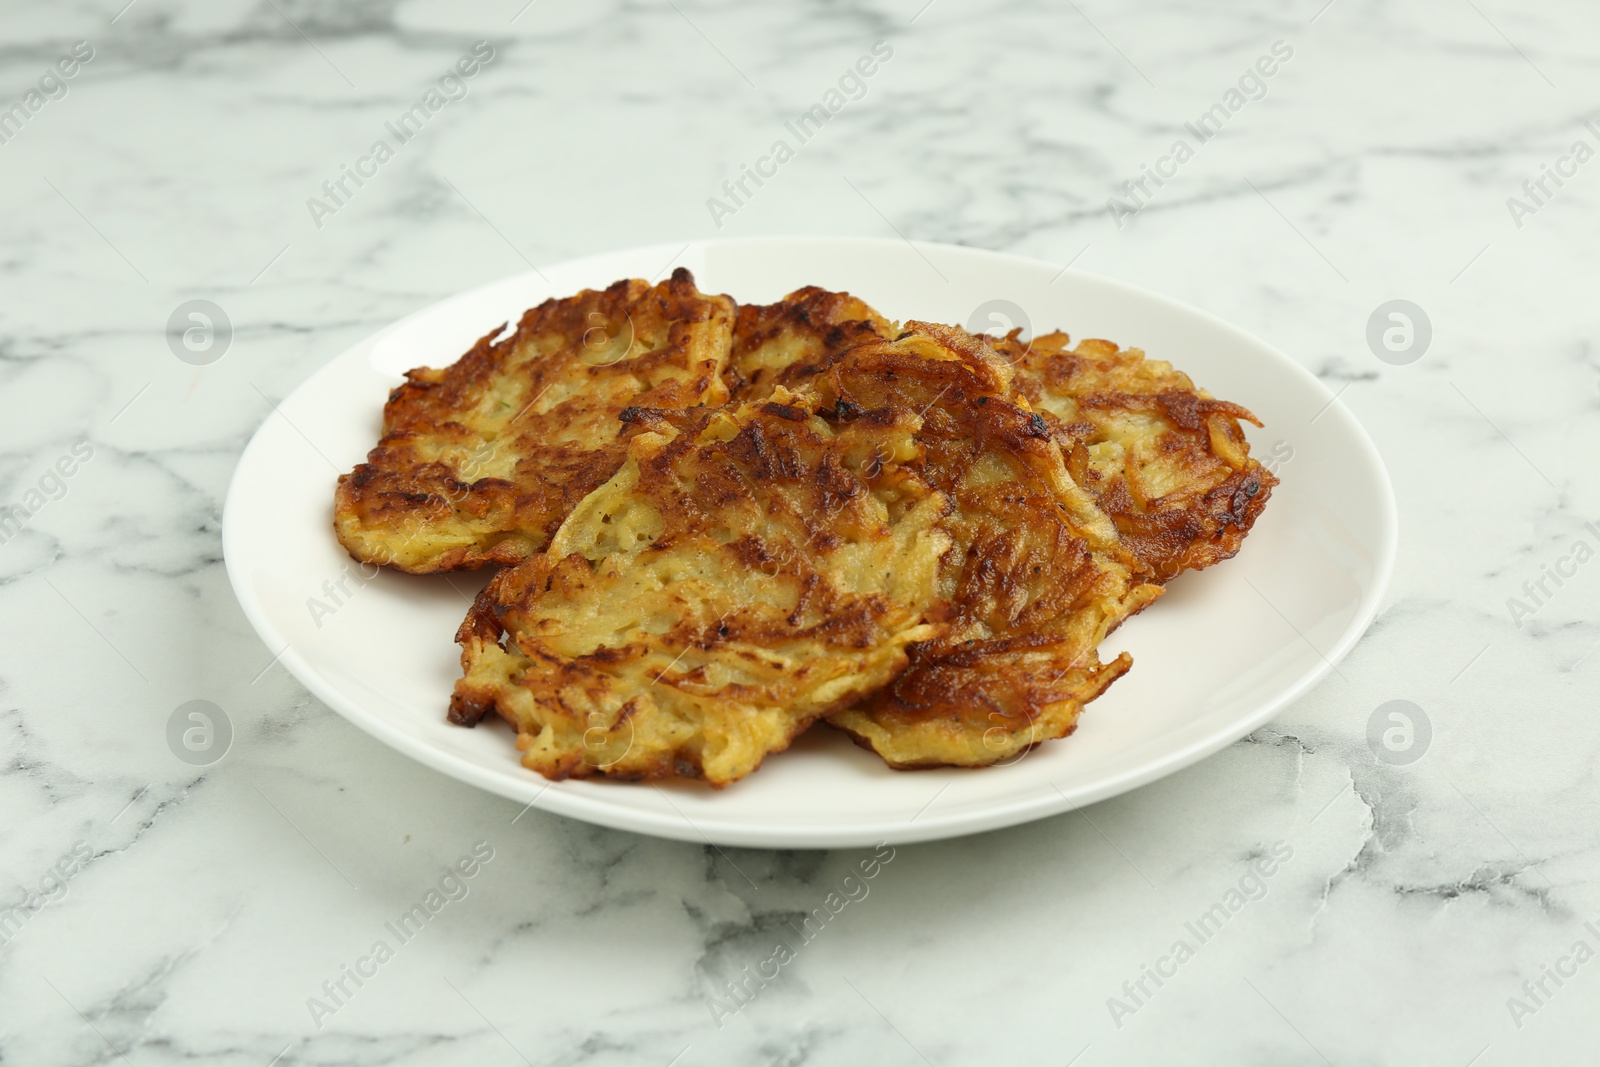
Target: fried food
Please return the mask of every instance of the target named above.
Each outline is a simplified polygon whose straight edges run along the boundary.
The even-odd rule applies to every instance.
[[[686,270],[658,286],[635,280],[540,305],[498,342],[488,335],[451,368],[413,370],[388,399],[380,444],[336,490],[335,529],[352,556],[418,573],[509,563],[484,589],[458,631],[463,672],[451,700],[450,720],[471,726],[493,710],[515,727],[524,765],[548,777],[700,778],[719,788],[741,778],[821,717],[897,768],[994,765],[1074,730],[1085,706],[1131,667],[1127,653],[1103,663],[1096,649],[1110,631],[1158,597],[1166,580],[1234,555],[1277,482],[1251,455],[1239,422],[1259,423],[1245,408],[1213,398],[1169,364],[1097,339],[1070,346],[1068,335],[990,337],[921,321],[898,326],[852,295],[808,286],[766,306],[700,293]]]
[[[1239,420],[1262,425],[1246,408],[1213,398],[1168,362],[1148,359],[1140,349],[1120,349],[1110,341],[1090,339],[1069,350],[1070,337],[1058,331],[1023,342],[1015,331],[1008,337],[987,339],[1015,369],[1014,391],[1048,418],[1074,481],[1090,490],[1115,524],[1122,542],[1134,559],[1138,579],[1164,583],[1186,570],[1199,570],[1234,556],[1264,508],[1278,480],[1251,456]]]
[[[342,545],[358,560],[424,573],[519,562],[542,549],[576,503],[614,475],[623,461],[630,426],[618,418],[629,407],[675,410],[727,402],[724,376],[736,307],[730,297],[702,294],[688,271],[680,269],[658,286],[634,279],[529,309],[513,333],[496,342],[490,333],[447,369],[413,369],[385,404],[381,439],[364,463],[340,478],[335,499],[335,530]]]
[[[916,473],[918,417],[910,409],[881,410],[834,425],[812,414],[816,400],[779,389],[768,401],[710,412],[629,414],[645,431],[632,438],[622,470],[578,504],[543,553],[498,574],[483,591],[458,633],[464,676],[455,688],[450,719],[469,725],[493,709],[515,726],[525,765],[552,779],[604,775],[621,778],[698,777],[719,788],[748,774],[818,717],[848,706],[886,685],[906,667],[908,645],[936,638],[943,627],[929,622],[940,591],[940,562],[952,540],[938,525],[948,501]]]
[[[1084,706],[1130,667],[1128,655],[1101,664],[1095,648],[1112,628],[1159,596],[1160,587],[1133,581],[1112,522],[1072,479],[1046,420],[1013,397],[1011,370],[983,340],[952,327],[911,321],[899,340],[875,339],[778,372],[779,387],[803,380],[816,392],[827,420],[843,428],[906,410],[920,415],[918,472],[952,501],[940,524],[952,540],[939,571],[939,602],[946,630],[911,647],[908,671],[861,703],[827,718],[896,767],[991,764],[1073,730]]]
[[[831,355],[868,340],[891,339],[899,332],[893,323],[853,295],[807,286],[770,305],[740,305],[728,367],[729,388],[736,401],[764,399],[781,379],[796,387],[803,384],[798,375],[784,375],[790,367],[814,368],[822,366]]]
[[[1136,579],[1164,583],[1186,570],[1199,570],[1232,557],[1263,510],[1277,479],[1251,456],[1239,421],[1261,424],[1246,408],[1213,398],[1168,362],[1148,359],[1140,349],[1121,349],[1106,340],[1087,340],[1071,349],[1068,335],[1057,331],[1024,342],[1015,330],[1007,337],[981,336],[1013,370],[1012,392],[1047,417],[1068,459],[1072,479],[1090,491],[1115,524],[1123,544],[1133,557]],[[775,305],[741,308],[729,378],[736,399],[757,398],[780,381],[796,386],[838,352],[869,340],[894,338],[895,326],[857,298],[808,286]]]

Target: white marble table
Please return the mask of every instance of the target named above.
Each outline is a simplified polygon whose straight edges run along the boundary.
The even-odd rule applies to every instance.
[[[202,3],[7,0],[0,8],[0,107],[22,104],[0,149],[0,500],[29,514],[0,547],[0,905],[0,1032],[0,1061],[21,1064],[1112,1064],[1520,1064],[1592,1061],[1600,985],[1599,717],[1600,567],[1571,551],[1600,521],[1597,203],[1599,124],[1600,20],[1591,5],[1490,2],[1205,4],[895,2],[809,6],[543,0]],[[539,263],[634,244],[777,232],[897,233],[1067,261],[1195,303],[1268,339],[1315,371],[1366,424],[1390,464],[1402,508],[1401,566],[1378,622],[1341,670],[1269,727],[1189,771],[1089,810],[986,836],[898,849],[874,881],[738,1012],[725,989],[870,855],[719,850],[634,837],[516,808],[403,759],[333,715],[276,666],[237,608],[220,562],[220,503],[237,455],[272,404],[356,338],[442,296]],[[176,358],[163,331],[175,308],[197,298],[223,307],[234,332],[223,358],[201,367]],[[191,699],[224,708],[235,735],[221,762],[191,767],[168,748],[167,721]],[[1365,739],[1374,709],[1400,698],[1425,710],[1432,745],[1409,766],[1378,762]],[[1391,298],[1424,308],[1433,337],[1421,359],[1395,366],[1368,349],[1368,316]],[[781,165],[760,158],[880,40],[893,54]],[[493,51],[418,130],[387,129],[481,41]],[[436,915],[405,937],[388,928],[466,859]],[[1249,898],[1203,943],[1188,927],[1232,891]],[[774,175],[733,202],[720,186],[757,163]]]

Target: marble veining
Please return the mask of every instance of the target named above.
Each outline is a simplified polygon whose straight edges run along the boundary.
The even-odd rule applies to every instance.
[[[7,0],[0,11],[0,103],[42,98],[0,146],[0,505],[28,511],[0,546],[0,1062],[34,1065],[815,1064],[1508,1064],[1589,1062],[1600,1033],[1600,786],[1598,564],[1561,562],[1600,515],[1600,364],[1594,341],[1600,163],[1572,163],[1600,120],[1600,16],[1584,5],[1296,0],[1238,5],[852,0],[781,6],[678,0],[216,0],[71,0],[47,6]],[[897,849],[865,879],[873,850],[789,853],[665,843],[519,809],[405,760],[329,712],[278,667],[236,607],[221,564],[221,501],[239,452],[275,402],[350,343],[430,301],[537,264],[624,246],[761,233],[899,235],[1019,252],[1125,279],[1205,308],[1269,340],[1316,373],[1369,428],[1394,476],[1402,517],[1401,564],[1379,619],[1340,670],[1274,722],[1194,769],[1084,811],[980,837]],[[307,202],[481,40],[496,58],[330,215]],[[707,204],[880,41],[894,58],[731,215]],[[1294,55],[1128,215],[1129,188],[1277,42]],[[1366,338],[1373,310],[1398,297],[1425,311],[1433,341],[1413,363],[1383,362]],[[1407,765],[1375,758],[1368,719],[1390,700],[1410,700],[1432,723],[1427,753]],[[193,299],[220,306],[232,331],[220,358],[187,360],[167,343],[168,316]],[[226,757],[200,766],[169,739],[174,709],[198,699],[221,709],[233,731]],[[433,891],[450,900],[402,942],[387,926]],[[81,42],[95,55],[60,86],[39,80]],[[495,856],[471,877],[447,881],[480,843]],[[1559,565],[1529,613],[1507,607]],[[83,442],[93,451],[57,480],[49,474]]]

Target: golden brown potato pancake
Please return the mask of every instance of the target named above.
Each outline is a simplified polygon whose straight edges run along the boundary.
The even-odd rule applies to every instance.
[[[1142,581],[1166,582],[1185,570],[1200,570],[1233,556],[1264,508],[1277,479],[1250,455],[1239,421],[1261,424],[1246,408],[1215,399],[1172,365],[1102,340],[1087,340],[1070,350],[1068,334],[1054,332],[1023,342],[1015,331],[1009,337],[980,336],[1014,369],[1013,392],[1049,418],[1077,483],[1090,491],[1114,522]],[[798,386],[833,354],[865,341],[895,337],[896,327],[868,305],[851,295],[807,286],[774,305],[741,308],[728,378],[736,400],[759,398],[779,381]]]
[[[1166,582],[1184,571],[1202,569],[1234,556],[1265,505],[1278,480],[1251,456],[1239,420],[1262,425],[1248,409],[1215,399],[1166,361],[1148,359],[1140,349],[1121,349],[1109,341],[1089,339],[1070,349],[1068,335],[1056,331],[1024,342],[1014,334],[988,340],[1015,369],[1014,391],[1048,417],[1075,481],[1091,491],[1115,524],[1122,541],[1136,561],[1136,576],[1145,581]]]
[[[1257,421],[1246,409],[1213,398],[1168,364],[1103,341],[975,337],[958,328],[911,322],[904,333],[856,297],[808,286],[771,305],[747,306],[700,293],[681,269],[659,287],[636,280],[539,306],[500,342],[484,338],[452,368],[412,370],[386,406],[382,441],[336,493],[336,530],[354,557],[420,573],[506,562],[459,629],[464,673],[452,701],[451,720],[470,725],[492,709],[515,725],[526,765],[550,777],[701,777],[718,788],[747,774],[821,715],[897,767],[992,764],[1073,731],[1084,706],[1130,667],[1126,654],[1102,664],[1095,649],[1108,632],[1160,594],[1160,582],[1233,556],[1277,482],[1250,454],[1238,420]]]
[[[893,338],[899,330],[870,306],[850,294],[810,286],[799,289],[771,305],[743,305],[739,306],[727,376],[735,401],[764,399],[790,366],[816,367],[832,354],[864,341]],[[797,386],[792,375],[785,379]]]
[[[540,550],[576,503],[616,473],[624,458],[627,425],[618,418],[630,406],[669,410],[724,403],[728,396],[723,374],[730,349],[735,308],[731,298],[702,294],[688,271],[680,269],[658,286],[637,279],[543,303],[524,314],[515,331],[497,342],[489,334],[447,369],[413,369],[385,405],[381,440],[364,463],[340,478],[335,498],[335,528],[340,541],[355,559],[422,573],[517,562]]]
[[[1046,420],[1012,398],[1012,371],[984,341],[955,328],[912,321],[899,339],[869,341],[778,373],[778,383],[806,381],[819,397],[824,417],[840,428],[884,418],[886,412],[915,411],[922,419],[916,438],[924,454],[914,469],[952,501],[940,524],[952,539],[939,571],[939,597],[945,632],[912,645],[910,668],[877,695],[827,718],[897,767],[990,764],[1073,730],[1084,705],[1129,668],[1127,655],[1103,665],[1094,650],[1111,629],[1159,595],[1159,587],[1133,582],[1113,525],[1088,494],[1073,482]]]
[[[482,593],[458,633],[464,674],[452,697],[451,720],[468,725],[494,709],[516,727],[525,765],[552,779],[605,775],[622,778],[698,777],[719,788],[748,774],[817,718],[876,692],[904,669],[907,645],[935,637],[941,628],[926,622],[938,593],[939,563],[951,541],[938,525],[948,502],[915,472],[917,417],[909,409],[885,410],[833,425],[809,413],[815,401],[779,389],[769,401],[711,412],[628,414],[647,431],[632,438],[622,470],[579,503],[543,553],[497,575]]]

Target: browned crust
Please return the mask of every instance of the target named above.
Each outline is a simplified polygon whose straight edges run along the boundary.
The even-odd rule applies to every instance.
[[[879,697],[871,716],[834,714],[827,722],[861,747],[877,754],[894,770],[923,770],[955,766],[975,768],[1016,761],[1045,741],[1063,739],[1076,731],[1084,708],[1132,668],[1132,658],[1125,652],[1111,661],[1065,672],[1051,659],[1047,670],[1028,672],[1019,685],[1015,660],[999,664],[984,659],[982,649],[974,649],[971,663],[956,662],[902,675],[900,681]],[[936,709],[945,702],[944,687],[954,682],[979,699],[964,705],[959,730],[940,724]],[[890,732],[890,737],[862,731],[864,719]],[[919,747],[916,735],[935,735]]]
[[[363,464],[340,478],[335,495],[335,532],[354,558],[421,574],[520,561],[541,548],[575,503],[617,471],[632,427],[619,417],[630,407],[672,410],[727,401],[724,373],[736,309],[731,298],[701,294],[688,271],[680,269],[656,287],[636,279],[542,304],[526,313],[512,334],[496,342],[490,333],[447,369],[412,369],[385,404],[382,438]]]
[[[1093,650],[1110,628],[1154,598],[1157,588],[1133,582],[1113,527],[1088,495],[1072,482],[1049,422],[1012,392],[1012,370],[984,340],[953,327],[910,321],[894,340],[872,339],[781,371],[779,384],[804,383],[816,391],[825,417],[841,426],[883,418],[893,411],[915,411],[921,416],[919,473],[953,501],[943,523],[953,542],[942,563],[940,618],[948,624],[944,634],[911,647],[909,669],[871,698],[828,719],[877,751],[894,767],[991,764],[1072,729],[1083,706],[1125,669],[1128,663],[1100,664]]]
[[[1234,556],[1265,506],[1279,480],[1251,456],[1240,422],[1262,425],[1247,408],[1210,397],[1179,370],[1107,341],[1090,339],[1069,350],[1067,334],[1054,332],[1026,342],[1013,335],[989,339],[999,355],[1015,367],[1015,391],[1044,414],[1065,454],[1074,480],[1091,491],[1116,526],[1142,580],[1165,583],[1184,571],[1203,569]],[[1097,447],[1131,438],[1139,455],[1126,454],[1110,465],[1091,459]],[[1144,489],[1143,474],[1156,469],[1166,491],[1153,495]]]
[[[819,717],[859,701],[904,670],[907,645],[938,632],[923,621],[936,597],[938,560],[950,542],[936,528],[945,500],[909,468],[917,417],[906,410],[885,421],[835,429],[808,414],[815,403],[784,392],[735,411],[679,413],[656,423],[668,428],[633,439],[623,471],[579,505],[545,552],[494,576],[459,629],[464,674],[452,698],[450,721],[469,726],[493,710],[516,726],[526,765],[549,777],[699,778],[718,788],[747,774]]]
[[[385,408],[385,436],[366,464],[340,480],[339,513],[383,531],[465,526],[481,536],[436,550],[418,572],[512,562],[482,593],[458,631],[465,675],[452,696],[449,721],[470,726],[493,710],[517,726],[526,764],[550,777],[703,778],[718,788],[752,770],[820,715],[899,769],[1003,762],[1075,730],[1083,709],[1131,666],[1127,654],[1102,664],[1094,651],[1107,632],[1154,600],[1167,579],[1232,557],[1263,510],[1277,479],[1251,456],[1240,422],[1261,423],[1245,408],[1210,396],[1168,365],[1099,339],[1069,347],[1068,335],[992,338],[928,322],[897,327],[855,297],[808,286],[771,305],[743,306],[701,294],[682,270],[656,291],[637,280],[540,306],[498,345],[485,337],[451,369],[412,371]],[[628,680],[660,668],[668,687],[705,685],[709,659],[735,646],[766,649],[808,640],[819,648],[880,650],[888,604],[844,595],[822,562],[861,533],[840,520],[888,464],[947,500],[939,526],[951,543],[938,565],[938,601],[926,606],[927,635],[904,645],[874,694],[813,703],[805,714],[765,724],[758,751],[735,772],[708,771],[699,739],[664,744],[615,767],[597,766],[583,751],[538,740],[529,723],[569,719],[612,698],[612,731],[648,721],[656,708],[645,690],[627,691]],[[654,548],[723,556],[743,571],[782,574],[798,591],[788,618],[708,623],[687,606],[657,644],[605,645],[574,657],[547,643],[549,604],[603,603],[596,562],[574,552],[538,554],[562,522],[621,467],[631,446],[645,497],[663,522]],[[515,377],[532,390],[584,376],[583,398],[516,442],[520,458],[507,476],[472,478],[428,453],[433,442],[486,436],[472,417],[488,383]],[[608,326],[646,314],[662,336],[639,355],[637,390],[605,388],[616,372],[569,358],[599,316]],[[917,458],[874,456],[857,469],[828,458],[817,415],[836,433],[896,433],[916,420]],[[721,519],[758,494],[788,520],[801,552],[737,528],[705,540]],[[796,659],[789,678],[768,685],[758,702],[779,705],[808,684],[807,658]],[[606,418],[608,431],[565,443],[551,437],[554,424]],[[745,410],[733,436],[703,436],[729,397]],[[683,670],[666,663],[662,647],[693,650]],[[499,677],[484,665],[523,663]],[[530,719],[528,690],[545,710]]]
[[[809,286],[795,291],[772,305],[740,305],[727,372],[728,389],[738,402],[766,397],[780,380],[792,385],[804,384],[784,372],[792,367],[814,367],[830,355],[867,341],[894,337],[896,326],[853,295]]]
[[[556,759],[525,764],[549,780],[603,778],[626,783],[678,779],[702,782],[718,791],[758,769],[771,755],[787,750],[795,740],[827,712],[830,708],[792,720],[786,727],[786,733],[770,734],[762,752],[738,778],[709,775],[699,748],[664,749],[629,763],[626,768],[598,766],[582,747],[573,747]],[[521,732],[525,726],[507,699],[505,686],[476,683],[469,674],[485,644],[514,644],[514,639],[495,618],[496,602],[486,589],[480,593],[455,639],[462,647],[462,663],[467,675],[455,684],[449,705],[448,720],[457,726],[474,727],[492,712],[497,714],[515,731]],[[554,657],[543,657],[564,674],[566,683],[594,683],[603,671],[554,662]],[[590,657],[593,664],[615,668],[625,658],[603,651]],[[719,641],[699,639],[691,643],[709,652],[714,651]],[[682,685],[686,676],[670,680]],[[622,718],[632,714],[625,708]],[[519,748],[526,747],[519,736]]]

